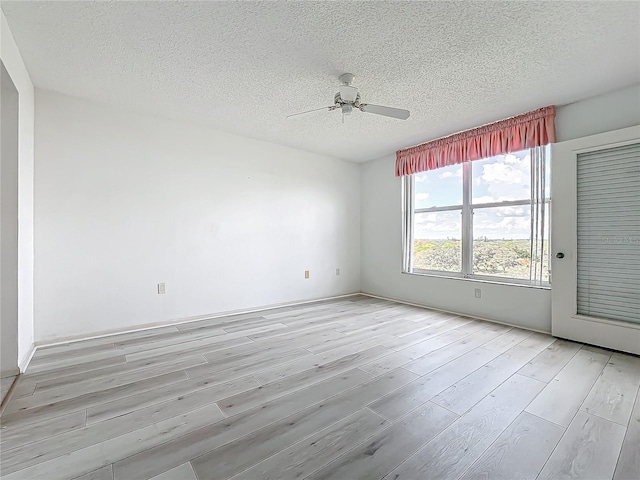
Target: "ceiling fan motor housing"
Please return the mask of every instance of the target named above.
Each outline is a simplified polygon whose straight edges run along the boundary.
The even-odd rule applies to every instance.
[[[346,85],[350,85],[353,81],[355,77],[353,74],[349,73],[345,73],[340,76],[339,79],[340,82]]]

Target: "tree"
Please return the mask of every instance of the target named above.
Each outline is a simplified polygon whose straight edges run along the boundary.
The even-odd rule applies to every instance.
[[[430,248],[414,248],[414,267],[421,269],[445,271],[461,271],[461,241],[447,240],[445,241],[433,241],[429,242]]]

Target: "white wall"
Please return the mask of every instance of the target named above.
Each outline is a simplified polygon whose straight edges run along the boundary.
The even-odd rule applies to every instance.
[[[348,162],[165,119],[134,114],[52,92],[36,90],[35,283],[36,342],[83,335],[214,313],[345,294],[360,291],[360,217],[359,166]],[[166,282],[166,295],[157,295],[156,284]],[[310,270],[310,279],[304,280],[304,270]]]
[[[15,375],[18,370],[18,159],[19,155],[18,128],[19,95],[3,63],[0,62],[1,69],[0,78],[0,207],[0,376]]]
[[[551,291],[522,286],[511,286],[458,279],[449,279],[405,274],[401,273],[402,244],[401,239],[401,180],[394,176],[395,154],[366,163],[362,166],[361,256],[361,287],[363,292],[467,314],[548,332],[551,330]],[[640,124],[640,84],[559,108],[557,114],[557,140],[562,141],[630,126]],[[482,299],[474,298],[474,288],[482,288]]]
[[[556,118],[557,140],[559,142],[629,127],[640,123],[640,83],[623,89],[594,97],[558,108]]]
[[[33,347],[34,339],[34,316],[33,311],[34,289],[34,235],[33,231],[34,213],[33,191],[34,173],[34,88],[26,68],[10,31],[4,15],[0,11],[0,56],[19,94],[19,127],[18,182],[18,343],[18,362],[21,369],[25,368]]]

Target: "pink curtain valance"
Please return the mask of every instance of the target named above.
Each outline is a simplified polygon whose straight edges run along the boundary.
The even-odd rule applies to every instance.
[[[432,141],[396,152],[396,161],[395,172],[396,176],[408,175],[447,166],[544,145],[555,142],[555,106],[549,106],[534,111]]]

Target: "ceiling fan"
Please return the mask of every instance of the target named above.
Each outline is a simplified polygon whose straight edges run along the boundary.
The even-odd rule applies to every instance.
[[[291,117],[322,110],[332,111],[340,109],[343,115],[343,123],[344,121],[344,115],[348,115],[352,113],[353,109],[356,109],[366,113],[372,113],[380,115],[405,120],[409,117],[410,113],[408,110],[401,109],[384,106],[362,103],[358,88],[352,85],[354,79],[354,75],[350,73],[345,73],[338,78],[341,83],[339,87],[339,92],[335,94],[333,105],[293,114],[286,116]]]

